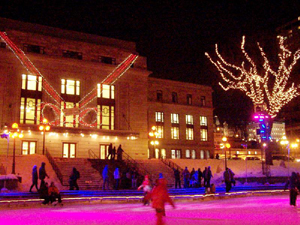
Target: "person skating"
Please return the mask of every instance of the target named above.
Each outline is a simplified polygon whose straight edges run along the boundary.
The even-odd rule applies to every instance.
[[[160,225],[164,224],[163,219],[164,216],[166,216],[165,211],[165,203],[167,203],[167,202],[175,208],[175,206],[173,202],[168,193],[167,188],[167,182],[165,178],[163,178],[163,176],[160,172],[159,177],[159,178],[156,182],[156,184],[151,193],[152,206],[156,211],[157,223],[155,224]]]
[[[41,181],[40,187],[44,182],[46,181],[44,181],[47,176],[48,180],[50,178],[46,172],[45,165],[46,165],[45,162],[42,162],[41,167],[39,169],[39,178]]]
[[[76,190],[79,190],[79,185],[78,187],[77,181],[80,177],[80,174],[78,170],[74,167],[73,168],[72,173],[70,177],[69,182],[70,187],[69,190],[74,190],[74,186]]]
[[[297,195],[299,192],[298,187],[297,189],[298,182],[299,182],[297,178],[297,174],[294,172],[292,172],[292,174],[290,178],[288,180],[285,186],[285,190],[288,186],[289,187],[290,193],[290,205],[296,206]]]
[[[30,193],[32,189],[35,185],[37,191],[39,191],[38,186],[38,176],[37,167],[38,166],[34,165],[32,171],[32,184],[29,191]]]
[[[143,189],[144,192],[143,205],[149,205],[151,190],[150,182],[149,177],[150,176],[146,175],[143,182],[138,188],[138,190]]]

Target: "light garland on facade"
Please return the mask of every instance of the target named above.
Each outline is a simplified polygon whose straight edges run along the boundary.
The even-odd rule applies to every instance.
[[[41,114],[44,119],[44,110],[46,106],[52,108],[55,114],[55,120],[49,122],[50,125],[59,125],[61,101],[66,102],[61,96],[46,79],[34,65],[31,61],[22,50],[17,47],[9,38],[5,32],[0,32],[0,37],[2,41],[6,44],[16,57],[30,74],[37,76],[41,76],[43,79],[42,83],[43,89],[48,95],[57,104],[47,103],[41,103]],[[137,59],[139,55],[131,54],[121,63],[108,75],[104,79],[100,84],[106,84],[111,85],[115,83],[132,65]],[[90,124],[83,121],[83,120],[87,113],[93,110],[97,115],[97,108],[90,108],[82,109],[86,106],[91,102],[97,97],[97,87],[95,87],[86,95],[78,102],[81,113],[79,115],[79,123],[85,126],[93,127],[97,126],[97,119]]]
[[[242,37],[241,50],[246,59],[247,69],[244,60],[239,67],[227,62],[221,55],[218,50],[218,44],[215,45],[215,51],[218,58],[217,60],[213,60],[207,52],[205,54],[213,65],[217,68],[224,82],[224,83],[219,82],[219,84],[223,90],[236,89],[244,92],[252,101],[254,105],[260,105],[265,103],[266,107],[266,111],[273,119],[277,115],[281,108],[288,103],[294,98],[300,95],[299,90],[299,86],[295,86],[293,82],[288,88],[287,85],[293,68],[296,64],[300,57],[300,48],[293,55],[284,45],[284,38],[279,35],[279,47],[281,51],[278,55],[279,61],[279,65],[276,72],[271,67],[269,61],[262,47],[257,43],[261,55],[263,59],[263,64],[264,74],[259,74],[255,63],[245,50],[245,36]],[[291,58],[291,63],[288,65],[287,59]],[[272,79],[270,80],[271,75]]]

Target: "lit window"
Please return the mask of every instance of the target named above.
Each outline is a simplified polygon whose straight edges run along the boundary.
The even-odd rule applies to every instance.
[[[200,159],[204,159],[204,150],[200,150]]]
[[[191,115],[186,115],[186,124],[191,125],[193,125],[193,116]]]
[[[36,77],[38,76],[22,74],[22,89],[25,90],[42,91],[42,77],[40,76]]]
[[[208,133],[207,129],[200,129],[200,141],[208,141]]]
[[[163,113],[164,112],[156,112],[155,115],[155,121],[158,122],[164,122]]]
[[[23,141],[22,144],[22,155],[36,154],[36,142],[34,141]]]
[[[114,87],[113,85],[99,84],[97,86],[97,97],[99,98],[114,99],[115,95],[114,91]]]
[[[21,97],[20,114],[20,123],[23,124],[39,124],[40,122],[40,113],[41,107],[40,109],[41,99],[37,99],[31,98]]]
[[[174,124],[179,124],[179,114],[177,114],[171,113],[171,123]]]
[[[179,127],[171,127],[171,139],[179,139]]]
[[[155,125],[156,131],[157,133],[156,138],[163,138],[164,136],[164,131],[163,126],[158,126],[160,125],[156,126]]]
[[[186,128],[186,140],[194,140],[194,129],[192,128]]]
[[[174,149],[176,150],[172,149],[171,152],[171,158],[174,159],[180,159],[181,157],[181,150],[179,149]]]
[[[196,151],[195,150],[191,150],[191,157],[192,159],[196,159]]]
[[[207,117],[203,116],[200,116],[200,126],[207,126]]]
[[[114,106],[104,105],[98,105],[98,110],[97,123],[97,127],[101,129],[114,130]]]
[[[190,158],[191,157],[190,154],[190,150],[186,150],[186,158]]]
[[[68,80],[62,79],[61,82],[61,92],[62,94],[73,95],[80,95],[80,81]]]
[[[79,115],[73,114],[64,114],[64,109],[80,108],[79,107],[79,103],[67,102],[61,102],[61,127],[78,127],[79,123]]]

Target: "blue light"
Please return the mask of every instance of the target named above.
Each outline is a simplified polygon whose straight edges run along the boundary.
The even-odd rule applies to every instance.
[[[260,122],[264,121],[262,120],[264,119],[259,119]]]
[[[260,125],[263,127],[261,128],[266,128],[266,125],[264,124]]]

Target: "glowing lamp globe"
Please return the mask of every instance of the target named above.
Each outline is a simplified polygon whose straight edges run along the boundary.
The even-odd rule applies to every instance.
[[[17,129],[18,128],[18,124],[17,123],[13,123],[12,126],[13,129]]]

